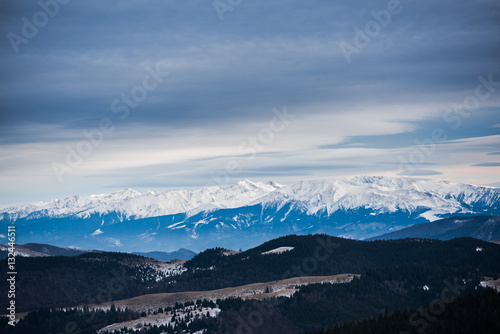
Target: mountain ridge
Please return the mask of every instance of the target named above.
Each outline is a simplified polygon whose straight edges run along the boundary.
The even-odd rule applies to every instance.
[[[179,249],[179,250],[171,252],[156,251],[144,252],[134,252],[131,254],[152,258],[160,261],[183,260],[189,260],[193,258],[197,253],[196,253],[184,248]]]
[[[485,206],[500,202],[500,188],[422,179],[368,176],[358,176],[350,179],[342,178],[329,178],[299,182],[286,186],[281,185],[273,181],[264,182],[253,182],[245,179],[229,187],[212,186],[192,190],[188,189],[177,189],[141,192],[128,188],[108,194],[91,195],[87,197],[77,195],[62,199],[56,199],[50,202],[40,202],[24,203],[0,209],[0,220],[9,220],[14,221],[20,218],[34,219],[43,217],[60,218],[71,216],[87,218],[94,213],[103,215],[115,212],[127,219],[133,219],[155,217],[180,213],[185,213],[190,216],[203,211],[210,211],[214,209],[233,208],[256,204],[270,205],[278,203],[282,206],[284,202],[291,199],[300,204],[309,203],[305,207],[309,213],[315,213],[324,208],[328,214],[337,210],[350,209],[361,206],[392,212],[399,208],[411,211],[420,206],[435,209],[424,217],[431,221],[439,219],[434,215],[453,211],[468,210],[456,201],[445,201],[452,199],[465,199],[464,204],[484,201]],[[404,191],[413,196],[417,196],[418,204],[408,205],[408,201],[402,201],[400,196]],[[433,203],[427,201],[431,195],[438,195],[439,202]],[[388,204],[380,200],[390,195],[393,191],[392,201]],[[145,205],[152,200],[153,205]],[[434,207],[440,206],[439,211]],[[447,194],[451,198],[445,198]]]
[[[50,210],[29,212],[29,205],[21,206],[21,211],[17,212],[15,207],[0,212],[0,224],[7,224],[14,221],[19,233],[20,242],[47,242],[58,246],[79,248],[146,252],[160,249],[171,251],[181,248],[187,248],[197,251],[212,247],[223,247],[232,249],[249,248],[273,238],[288,234],[323,233],[353,239],[366,239],[417,224],[455,216],[500,215],[500,189],[432,180],[388,177],[360,176],[349,179],[335,178],[297,182],[286,187],[272,182],[264,183],[243,180],[232,186],[184,190],[149,192],[142,195],[130,189],[108,195],[95,195],[86,199],[71,196],[62,207],[63,216],[50,216]],[[175,213],[157,216],[161,208]],[[58,202],[52,202],[56,209]]]
[[[132,219],[153,217],[181,213],[192,215],[202,211],[209,211],[215,209],[246,205],[269,192],[282,186],[277,183],[270,181],[266,183],[243,180],[229,187],[214,186],[191,190],[187,189],[176,189],[153,191],[141,193],[129,188],[107,194],[84,196],[76,195],[62,199],[56,199],[50,202],[41,202],[23,203],[5,208],[0,210],[0,220],[7,220],[14,221],[21,218],[35,219],[44,217],[61,218],[72,216],[87,218],[94,214],[104,215],[115,212],[125,219]]]

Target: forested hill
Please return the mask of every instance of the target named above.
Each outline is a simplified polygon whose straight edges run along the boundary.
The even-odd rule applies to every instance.
[[[487,241],[500,240],[500,216],[483,216],[464,217],[454,217],[437,220],[433,222],[418,224],[393,232],[385,234],[370,239],[368,240],[398,239],[402,239],[411,237],[416,238],[431,238],[443,240],[448,240],[461,237],[471,237]]]
[[[403,310],[397,310],[391,313],[386,313],[377,317],[373,317],[357,322],[349,322],[342,325],[318,331],[310,334],[356,334],[361,333],[384,334],[418,333],[435,334],[476,333],[487,334],[493,334],[500,333],[500,294],[490,289],[476,293],[472,293],[460,296],[444,308],[437,318],[434,315],[428,316],[431,321],[422,316],[419,320],[415,315],[421,313],[415,308]],[[424,308],[429,309],[433,304],[429,304]],[[415,319],[415,321],[409,321],[409,319]]]
[[[225,249],[210,249],[199,254],[185,264],[188,271],[176,279],[176,283],[168,288],[172,290],[181,289],[190,289],[205,290],[281,279],[296,276],[328,275],[346,273],[364,273],[368,269],[396,264],[413,263],[446,267],[458,267],[493,274],[500,273],[500,245],[471,238],[463,238],[446,241],[427,239],[414,239],[371,241],[360,241],[338,238],[325,235],[316,235],[300,236],[292,235],[272,240],[250,250],[232,255],[225,255]],[[278,254],[262,254],[280,248],[291,249]]]
[[[455,269],[493,277],[500,275],[500,245],[469,238],[446,241],[423,239],[413,239],[382,241],[357,241],[322,235],[297,236],[293,235],[273,240],[241,253],[227,251],[223,249],[208,249],[184,264],[161,262],[135,255],[119,253],[88,253],[75,257],[17,258],[18,276],[18,292],[16,296],[20,311],[33,310],[40,307],[70,306],[89,303],[89,297],[106,301],[128,298],[148,293],[210,290],[259,282],[265,282],[300,276],[317,276],[347,273],[362,274],[370,269],[402,264],[415,264]],[[7,289],[7,279],[0,279],[0,289]],[[101,296],[103,290],[111,293]],[[0,265],[6,266],[5,260]]]

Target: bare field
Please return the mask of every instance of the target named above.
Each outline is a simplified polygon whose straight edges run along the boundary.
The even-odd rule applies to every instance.
[[[113,302],[117,308],[128,308],[139,312],[156,310],[160,307],[164,308],[169,306],[173,306],[177,303],[194,302],[199,299],[205,299],[214,301],[218,299],[225,299],[235,297],[253,299],[260,299],[269,298],[282,295],[289,295],[296,291],[298,286],[319,283],[346,283],[351,281],[354,276],[360,277],[358,274],[339,274],[341,275],[299,277],[282,280],[260,283],[255,283],[247,285],[207,291],[192,291],[172,293],[161,293],[144,295],[128,299],[105,303],[89,305],[92,308],[109,309]]]
[[[480,282],[480,285],[484,287],[490,287],[500,292],[500,279],[496,279],[498,280],[489,280]]]

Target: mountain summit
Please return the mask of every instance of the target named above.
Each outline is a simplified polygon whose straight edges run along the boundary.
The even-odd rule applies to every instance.
[[[259,200],[265,206],[283,206],[290,202],[310,214],[317,214],[322,211],[329,215],[337,211],[345,211],[363,208],[372,211],[377,214],[402,211],[410,213],[421,212],[420,216],[430,221],[436,220],[443,216],[450,214],[469,214],[478,213],[493,206],[497,206],[500,199],[500,189],[463,184],[456,184],[445,181],[434,181],[419,179],[367,176],[361,176],[350,179],[340,178],[306,181],[302,181],[289,186],[280,188]]]

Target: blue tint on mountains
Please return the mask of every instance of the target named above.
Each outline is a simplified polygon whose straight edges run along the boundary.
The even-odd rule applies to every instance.
[[[33,219],[23,218],[16,221],[18,243],[42,242],[65,247],[71,246],[83,249],[96,249],[122,251],[150,251],[154,250],[169,251],[185,248],[199,251],[212,247],[223,247],[231,249],[249,248],[271,239],[288,234],[307,234],[322,233],[355,239],[365,239],[428,221],[420,216],[425,210],[418,210],[411,212],[401,210],[391,213],[378,213],[370,209],[362,208],[351,210],[338,210],[329,215],[323,209],[314,214],[310,214],[291,203],[287,203],[281,207],[256,205],[229,209],[220,209],[209,212],[201,212],[188,218],[185,213],[138,219],[124,219],[115,213],[100,215],[94,214],[87,218],[45,218]],[[479,205],[470,209],[491,214],[500,214],[497,208],[485,208]],[[461,216],[456,213],[452,216]]]

